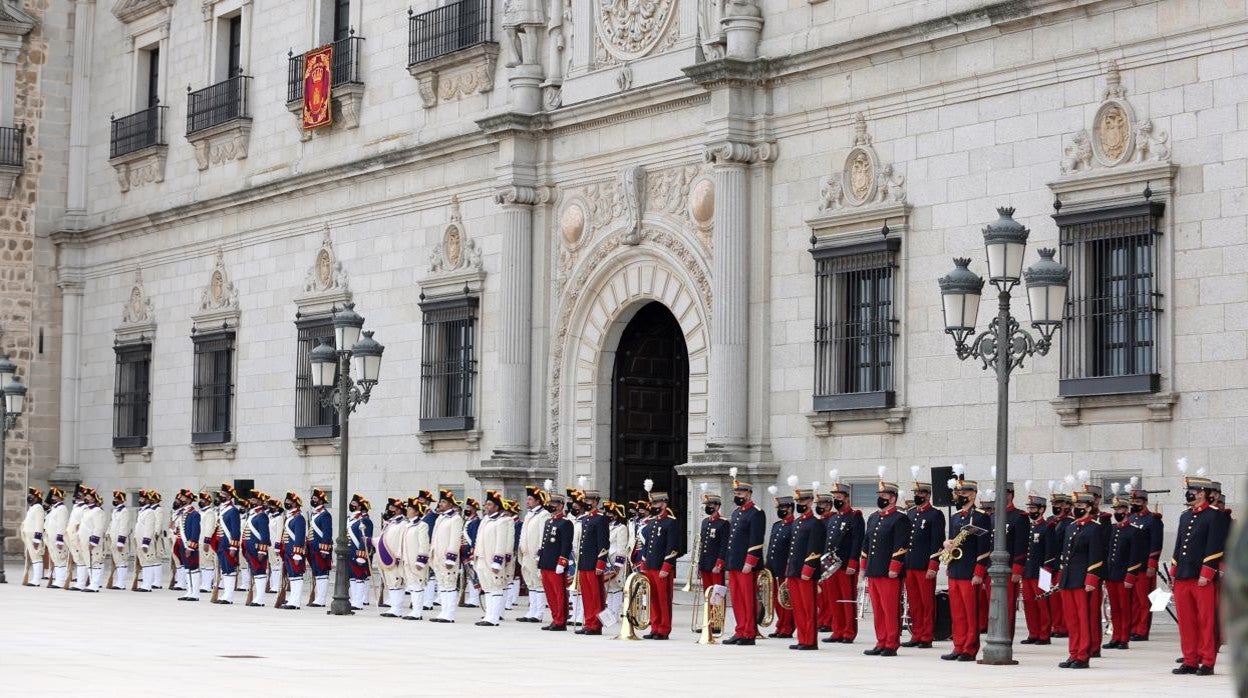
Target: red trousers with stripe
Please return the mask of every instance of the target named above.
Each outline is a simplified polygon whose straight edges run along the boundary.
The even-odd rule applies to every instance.
[[[1062,598],[1062,605],[1065,616],[1065,622],[1068,634],[1068,650],[1070,659],[1084,662],[1088,661],[1092,650],[1092,640],[1090,636],[1091,626],[1090,616],[1096,611],[1097,629],[1099,635],[1099,608],[1093,609],[1091,605],[1091,594],[1081,587],[1077,589],[1063,589],[1059,592]]]
[[[828,600],[831,607],[831,615],[832,638],[854,640],[858,632],[857,619],[856,599],[858,575],[848,575],[843,567],[828,580],[832,587],[832,598]]]
[[[1219,635],[1218,630],[1217,590],[1213,582],[1200,587],[1198,579],[1174,580],[1173,587],[1174,599],[1180,634],[1180,643],[1184,665],[1214,667],[1217,654]]]
[[[1105,581],[1105,587],[1106,593],[1109,599],[1112,634],[1111,640],[1117,642],[1128,642],[1135,616],[1134,610],[1135,598],[1134,588],[1127,589],[1123,581]]]
[[[1037,598],[1043,592],[1040,588],[1037,579],[1022,579],[1023,596],[1023,608],[1028,631],[1028,639],[1048,640],[1051,636],[1051,620],[1049,600],[1053,597]]]
[[[980,649],[978,620],[980,594],[977,587],[970,580],[950,579],[949,584],[949,593],[952,624],[952,637],[954,652],[975,656]]]
[[[934,638],[935,600],[936,579],[927,579],[927,569],[906,570],[905,583],[906,596],[909,601],[909,613],[911,620],[911,639],[920,642],[932,642]]]
[[[1134,616],[1130,633],[1139,635],[1145,638],[1149,637],[1152,615],[1150,602],[1148,596],[1156,587],[1156,577],[1149,577],[1145,575],[1139,576],[1133,589],[1135,601],[1133,606]]]
[[[798,645],[817,645],[817,625],[816,592],[817,582],[813,580],[803,580],[799,577],[788,579],[789,588]]]
[[[792,635],[795,629],[794,622],[794,616],[792,608],[788,609],[783,608],[779,602],[779,590],[780,586],[788,581],[784,578],[776,578],[773,590],[773,604],[775,611],[775,633],[782,635]]]
[[[543,587],[547,597],[548,604],[552,617],[552,626],[557,627],[566,627],[568,608],[567,595],[568,591],[565,583],[566,575],[550,570],[541,570],[541,576]]]
[[[714,585],[723,585],[726,583],[724,573],[705,572],[699,571],[699,576],[703,590],[708,589]]]
[[[886,577],[868,577],[867,584],[868,594],[872,602],[876,639],[876,647],[895,650],[899,648],[901,628],[900,619],[902,579]]]
[[[1103,638],[1102,611],[1104,588],[1104,581],[1098,581],[1095,589],[1090,593],[1089,604],[1089,611],[1087,619],[1088,627],[1088,635],[1090,643],[1090,654],[1097,654],[1101,653]]]
[[[671,631],[672,615],[672,597],[671,574],[665,579],[660,576],[661,571],[646,569],[644,573],[652,587],[652,595],[650,611],[651,632],[656,635],[669,636]]]
[[[734,634],[740,639],[755,639],[757,631],[757,578],[754,572],[746,573],[739,571],[730,571],[727,573],[734,617],[736,624]]]
[[[605,607],[605,597],[602,577],[594,570],[578,571],[578,584],[582,599],[584,622],[584,629],[588,631],[601,630],[602,624],[598,615]]]
[[[1065,617],[1063,606],[1063,596],[1059,591],[1049,596],[1049,602],[1052,634],[1066,634],[1067,632]],[[1056,575],[1052,583],[1056,585]]]

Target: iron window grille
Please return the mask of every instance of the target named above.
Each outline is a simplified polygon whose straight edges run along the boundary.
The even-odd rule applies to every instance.
[[[414,65],[480,44],[493,42],[493,16],[491,0],[459,0],[420,14],[413,14],[409,9],[409,65]]]
[[[242,75],[238,75],[197,91],[188,91],[187,117],[187,135],[188,135],[236,120],[250,117],[248,106],[248,95],[251,77]]]
[[[23,166],[24,160],[24,127],[0,127],[0,165],[6,166],[19,167]]]
[[[133,342],[114,346],[116,361],[114,401],[113,448],[139,448],[148,446],[149,431],[151,344],[145,341]]]
[[[331,88],[349,84],[363,84],[360,61],[364,38],[354,35],[353,29],[350,36],[333,42],[333,53],[331,63]],[[288,53],[288,80],[287,103],[302,100],[304,95],[304,55]]]
[[[231,412],[234,398],[233,365],[235,334],[232,330],[193,335],[192,339],[194,344],[193,424],[192,444],[215,444],[231,442]]]
[[[164,125],[167,107],[156,105],[130,115],[111,119],[110,158],[115,158],[150,147],[167,144],[164,129]]]
[[[421,302],[423,317],[423,340],[421,374],[421,401],[420,430],[424,432],[470,430],[474,428],[475,381],[477,373],[477,362],[475,358],[476,323],[479,298],[471,295]]]
[[[826,411],[893,407],[895,400],[893,385],[894,354],[897,322],[894,316],[894,272],[900,240],[895,239],[837,248],[818,248],[813,251],[816,265],[815,362],[814,411]]]
[[[1148,202],[1053,216],[1059,226],[1063,259],[1072,272],[1062,336],[1062,371],[1058,394],[1068,397],[1094,395],[1157,392],[1160,388],[1157,357],[1158,343],[1158,318],[1162,295],[1158,289],[1158,243],[1164,203]]]
[[[331,405],[322,405],[317,389],[312,385],[310,351],[322,342],[335,347],[334,331],[331,312],[305,317],[300,317],[296,319],[297,338],[296,375],[295,379],[296,397],[296,415],[295,430],[297,439],[329,438],[338,437],[337,411]]]

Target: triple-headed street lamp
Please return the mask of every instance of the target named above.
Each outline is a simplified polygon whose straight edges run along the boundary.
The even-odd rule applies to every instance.
[[[5,511],[5,479],[4,475],[5,465],[6,435],[16,424],[17,419],[24,410],[24,401],[27,389],[15,375],[17,367],[10,361],[9,356],[0,356],[0,386],[3,386],[3,413],[0,417],[0,584],[7,583],[4,570],[5,560],[4,544],[6,532],[4,527]]]
[[[348,594],[349,546],[347,536],[349,434],[349,416],[361,404],[368,402],[372,388],[377,382],[384,347],[374,339],[371,331],[361,333],[365,318],[354,311],[354,303],[347,303],[333,315],[335,346],[320,342],[310,353],[312,385],[318,390],[322,406],[337,408],[340,441],[337,528],[337,560],[334,594],[329,613],[335,615],[349,615],[353,613]],[[352,368],[358,376],[358,380],[351,379]]]
[[[999,219],[983,229],[990,282],[998,288],[998,313],[988,328],[968,343],[966,339],[974,333],[984,280],[969,269],[970,258],[954,258],[956,269],[939,279],[946,330],[953,338],[958,359],[976,358],[982,361],[984,369],[994,368],[998,381],[995,490],[1004,498],[1008,479],[1008,390],[1010,373],[1032,354],[1046,355],[1051,347],[1052,337],[1063,321],[1070,270],[1053,259],[1055,249],[1039,249],[1040,260],[1023,273],[1022,267],[1029,230],[1013,219],[1014,208],[998,208]],[[988,634],[981,664],[1013,664],[1011,624],[1014,599],[1009,595],[1010,555],[1007,549],[1005,508],[1000,506],[994,519],[994,546],[989,573],[992,587]],[[1010,312],[1010,292],[1025,276],[1032,326],[1040,335],[1038,340],[1025,330]]]

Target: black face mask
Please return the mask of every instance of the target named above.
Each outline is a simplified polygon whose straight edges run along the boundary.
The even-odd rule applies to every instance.
[[[889,500],[885,498],[881,497],[877,497],[876,505],[878,509],[883,509],[887,508],[890,504]]]
[[[803,504],[797,504],[796,509],[797,513],[801,514],[805,514],[809,509],[809,505]]]
[[[1062,511],[1062,507],[1058,505],[1054,505],[1051,509],[1052,514],[1056,516],[1060,516]]]
[[[968,504],[969,500],[966,496],[957,495],[954,499],[954,506],[960,509],[964,507]]]
[[[708,515],[713,515],[717,509],[713,506],[707,506],[705,507],[704,508],[704,512]]]
[[[1038,520],[1041,516],[1041,511],[1036,511],[1034,512],[1029,512],[1029,518],[1033,520]]]
[[[661,508],[656,506],[655,507],[651,507],[649,510],[650,514],[656,516],[660,514],[661,512]]]
[[[833,500],[833,507],[837,510],[841,510],[846,506],[847,502],[846,500]]]
[[[1074,515],[1077,519],[1082,518],[1088,513],[1088,510],[1083,508],[1075,508],[1073,511]]]
[[[925,504],[927,500],[927,497],[922,495],[914,495],[914,502],[915,506],[921,506]]]
[[[777,508],[776,513],[777,517],[781,519],[787,518],[790,514],[791,510],[787,508]]]
[[[1185,494],[1185,501],[1190,503],[1195,501],[1196,497],[1196,493],[1192,490],[1188,490]]]
[[[815,509],[815,514],[822,516],[828,514],[828,507],[825,505],[817,505]]]
[[[1135,514],[1141,513],[1143,509],[1143,505],[1135,504],[1130,506],[1131,513],[1137,513]]]
[[[553,504],[548,506],[544,507],[548,512],[552,514],[556,513],[556,508]]]
[[[289,510],[293,510],[295,508],[293,503],[288,502],[284,504],[285,509],[289,511]]]
[[[1126,514],[1123,512],[1115,512],[1113,515],[1115,522],[1122,522],[1126,518]]]
[[[746,499],[741,496],[734,496],[733,499],[734,504],[738,506],[742,506],[746,503]]]

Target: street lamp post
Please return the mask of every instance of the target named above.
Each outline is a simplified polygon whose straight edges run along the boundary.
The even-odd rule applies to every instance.
[[[1039,249],[1041,259],[1024,273],[1022,267],[1029,230],[1013,219],[1014,208],[998,208],[999,219],[983,229],[990,281],[998,290],[998,312],[987,330],[966,341],[974,332],[984,280],[969,269],[970,259],[956,258],[954,271],[939,279],[946,330],[954,339],[958,359],[979,358],[985,370],[993,368],[997,378],[996,491],[1004,497],[1008,479],[1008,397],[1010,373],[1032,354],[1046,355],[1051,347],[1052,337],[1062,322],[1070,271],[1053,259],[1055,250]],[[1004,508],[999,508],[994,520],[994,544],[989,572],[992,587],[988,634],[981,663],[996,665],[1013,664],[1010,625],[1013,601],[1008,591],[1011,569],[1006,537]],[[1011,290],[1025,275],[1032,326],[1039,334],[1039,340],[1022,328],[1010,311]]]
[[[24,408],[24,401],[27,389],[16,376],[16,367],[7,356],[0,356],[0,386],[3,386],[3,413],[0,417],[0,584],[7,583],[4,569],[5,563],[5,554],[4,545],[7,533],[5,529],[5,480],[4,476],[6,443],[7,434],[15,425]]]
[[[360,333],[365,319],[355,312],[353,303],[346,303],[343,309],[334,313],[335,346],[320,342],[310,353],[313,386],[319,391],[320,404],[337,409],[340,441],[336,553],[337,560],[334,594],[328,614],[349,615],[353,614],[348,594],[349,546],[347,535],[349,437],[349,416],[361,404],[368,403],[372,387],[377,383],[381,359],[384,347],[372,338],[373,332]],[[352,367],[360,378],[354,381],[350,376]]]

